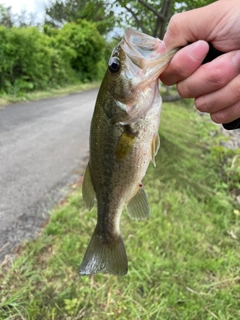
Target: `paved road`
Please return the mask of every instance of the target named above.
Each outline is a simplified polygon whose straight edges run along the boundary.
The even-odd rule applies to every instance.
[[[47,218],[49,209],[69,192],[69,186],[76,182],[83,171],[88,155],[89,132],[90,122],[97,94],[97,89],[68,96],[28,103],[12,105],[0,110],[0,264],[6,255],[10,253],[12,248],[24,240],[34,237],[41,229],[41,225]]]

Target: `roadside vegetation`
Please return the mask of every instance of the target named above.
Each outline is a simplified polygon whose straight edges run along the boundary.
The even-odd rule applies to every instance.
[[[26,92],[30,92],[42,90],[45,91],[50,88],[57,88],[69,85],[90,82],[94,80],[98,80],[102,77],[105,67],[105,61],[106,45],[103,39],[97,30],[95,25],[81,19],[78,23],[72,23],[66,24],[59,30],[46,25],[42,33],[37,27],[22,28],[12,27],[13,28],[0,27],[0,36],[1,46],[0,55],[1,61],[5,61],[0,66],[0,90],[1,98],[4,99],[4,95],[14,95],[18,97],[24,96]]]
[[[96,207],[90,213],[85,209],[81,194],[81,187],[77,187],[64,203],[50,213],[50,221],[36,240],[25,244],[17,250],[18,256],[13,262],[4,263],[1,267],[0,276],[0,319],[33,320],[122,319],[177,320],[181,319],[198,320],[233,320],[240,319],[240,249],[240,207],[239,203],[240,183],[240,151],[223,148],[222,143],[226,138],[221,135],[217,126],[211,123],[208,117],[200,116],[193,110],[192,101],[179,101],[164,105],[160,128],[161,146],[156,161],[157,167],[150,166],[145,178],[144,183],[151,209],[151,215],[147,221],[131,221],[125,211],[122,216],[121,227],[129,261],[129,270],[127,276],[119,277],[98,274],[90,277],[79,277],[78,272],[80,263],[89,241],[96,222]]]
[[[0,97],[0,108],[5,106],[9,104],[20,102],[34,101],[36,100],[50,98],[62,96],[92,89],[97,88],[100,86],[100,81],[92,81],[90,82],[84,83],[78,82],[74,84],[65,85],[62,87],[51,87],[45,90],[34,91],[26,92],[22,92],[18,94],[5,94],[1,96]]]
[[[44,20],[39,21],[36,14],[24,10],[19,14],[13,14],[10,6],[0,4],[0,106],[9,102],[25,101],[40,96],[46,96],[46,91],[57,91],[67,87],[78,87],[79,85],[101,80],[106,69],[106,64],[113,47],[122,35],[123,28],[130,26],[155,37],[162,38],[169,20],[174,13],[200,6],[215,1],[213,0],[187,0],[183,1],[175,0],[143,1],[132,2],[120,0],[113,1],[95,0],[53,0],[46,3]],[[44,91],[43,95],[38,93]]]
[[[98,81],[102,78],[106,68],[106,62],[110,55],[113,46],[112,39],[107,40],[106,34],[113,25],[112,13],[106,11],[104,2],[100,0],[94,2],[83,1],[75,3],[71,1],[65,4],[72,7],[66,7],[57,1],[50,3],[46,10],[45,21],[40,25],[35,21],[33,16],[29,17],[25,12],[18,16],[11,14],[11,7],[6,7],[0,3],[0,40],[1,44],[0,53],[0,105],[10,102],[22,101],[38,97],[47,96],[46,91],[57,93],[73,91],[74,87],[76,92],[83,84],[87,84]]]

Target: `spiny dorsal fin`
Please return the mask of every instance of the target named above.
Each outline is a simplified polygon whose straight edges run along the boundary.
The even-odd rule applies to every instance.
[[[85,173],[82,188],[82,193],[84,202],[88,210],[91,210],[93,206],[96,199],[95,198],[95,193],[92,182],[90,169],[89,162],[88,164]]]
[[[151,159],[154,166],[155,167],[156,167],[155,156],[156,156],[160,146],[160,138],[158,132],[153,138],[151,148]]]
[[[133,198],[131,199],[127,205],[127,211],[131,219],[138,220],[142,220],[148,218],[149,214],[150,214],[150,210],[146,194],[142,186],[140,186],[137,192]]]

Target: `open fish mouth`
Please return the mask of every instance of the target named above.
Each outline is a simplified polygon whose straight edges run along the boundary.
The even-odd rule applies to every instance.
[[[149,60],[155,59],[157,55],[159,55],[158,51],[162,41],[158,39],[134,30],[129,28],[128,27],[125,31],[124,39],[127,45],[128,46],[123,48],[126,49],[126,55],[127,53],[129,57],[135,56],[141,59],[142,58]]]
[[[151,75],[159,75],[163,71],[163,67],[168,64],[171,59],[178,49],[173,50],[169,52],[165,53],[165,48],[162,41],[159,39],[142,33],[137,31],[130,28],[126,28],[124,36],[120,44],[121,47],[124,51],[128,58],[138,67],[142,69],[152,69]]]
[[[144,68],[146,61],[151,61],[155,60],[160,54],[160,50],[162,41],[158,39],[129,28],[127,28],[122,41],[121,46],[125,53],[132,61],[136,65],[141,68]]]

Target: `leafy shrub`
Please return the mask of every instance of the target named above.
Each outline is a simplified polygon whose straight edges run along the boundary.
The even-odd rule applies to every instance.
[[[69,47],[75,51],[75,56],[71,60],[71,65],[77,74],[79,79],[83,81],[93,80],[102,76],[102,69],[101,64],[105,57],[104,55],[105,51],[105,42],[101,35],[97,31],[95,24],[89,22],[84,20],[79,20],[78,23],[68,23],[63,26],[56,38],[59,43]]]
[[[22,28],[15,28],[8,29],[0,26],[0,40],[1,44],[0,51],[0,87],[2,91],[13,93],[17,93],[20,91],[27,91],[35,89],[43,89],[52,84],[60,83],[69,79],[69,77],[73,77],[73,73],[70,66],[70,58],[74,56],[74,52],[72,50],[68,49],[61,51],[53,46],[52,47],[53,39],[42,33],[36,27]],[[65,51],[69,52],[69,58],[67,62]]]
[[[76,81],[78,79],[82,81],[88,81],[98,78],[102,76],[105,47],[105,42],[96,29],[95,24],[80,19],[78,24],[72,23],[68,23],[60,30],[45,26],[42,33],[37,27],[16,28],[18,27],[6,28],[0,25],[0,92],[12,93],[17,94],[23,91],[27,91],[41,89],[45,89],[50,86],[55,86]]]

